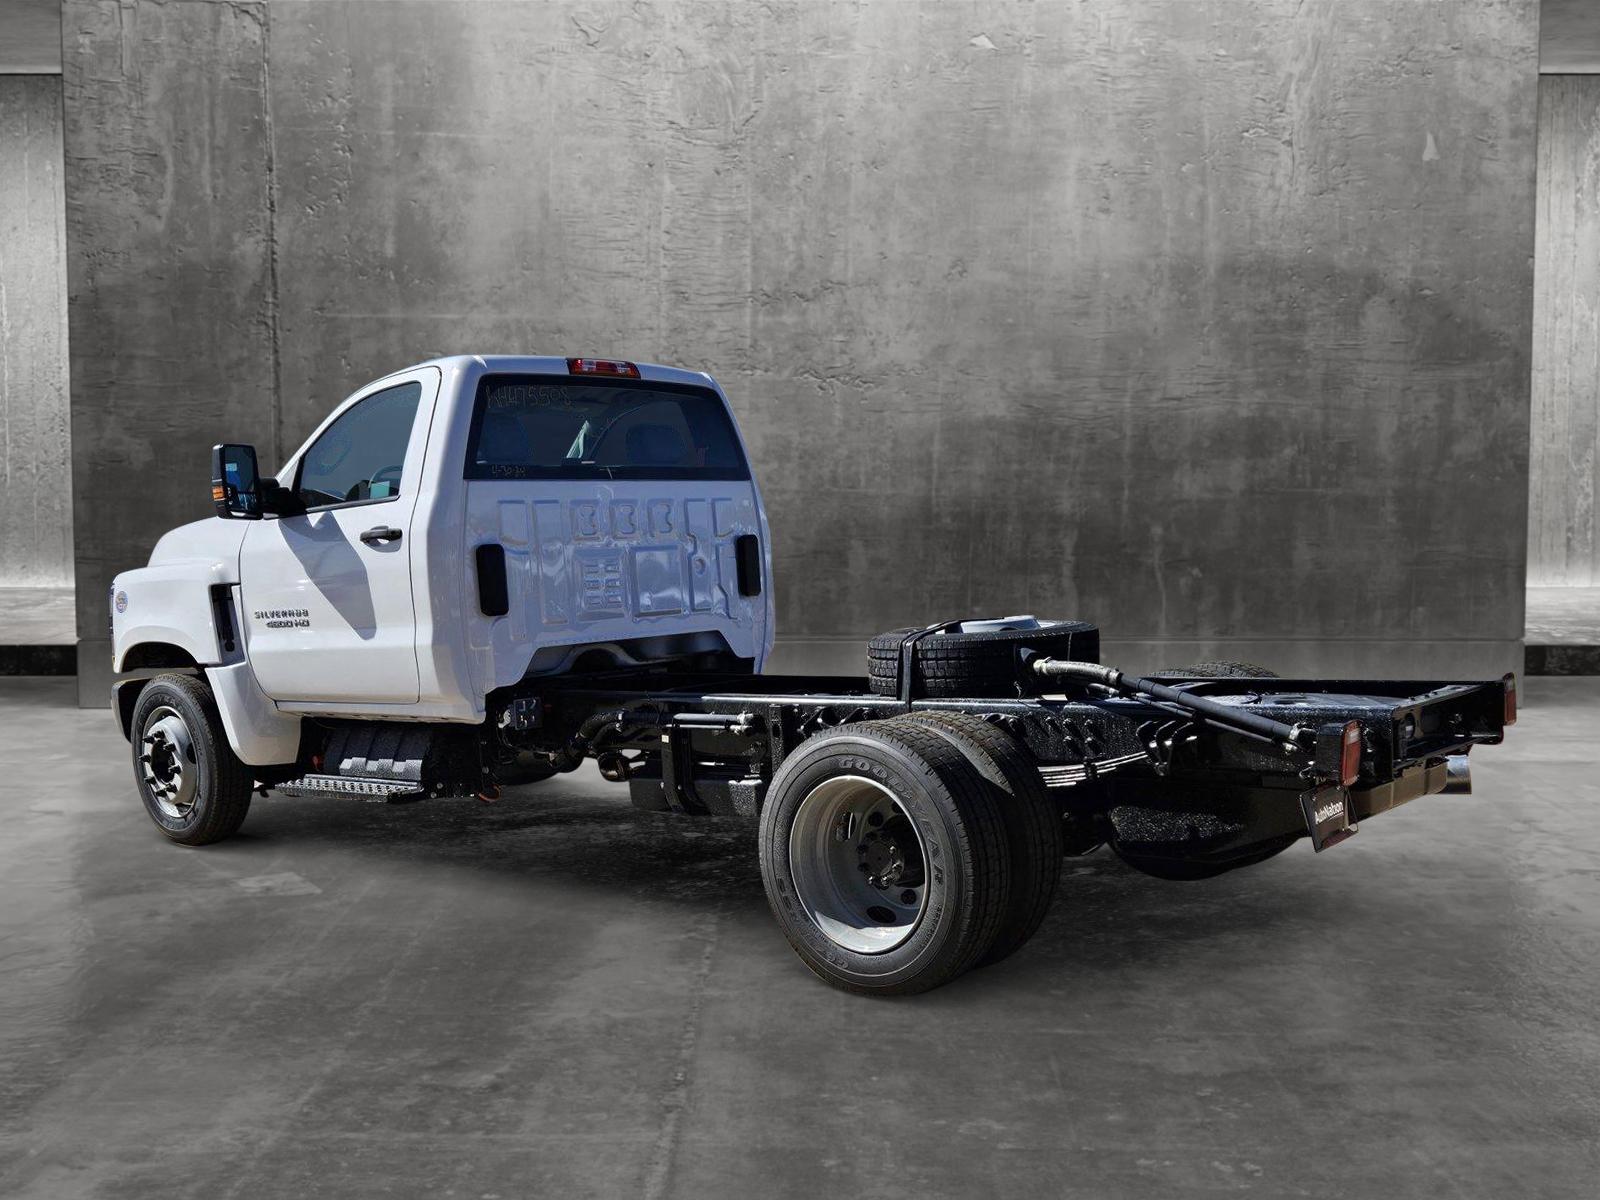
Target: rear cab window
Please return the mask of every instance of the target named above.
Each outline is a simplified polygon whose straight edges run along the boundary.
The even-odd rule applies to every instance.
[[[720,396],[710,389],[662,382],[556,376],[496,374],[484,376],[478,384],[464,475],[468,480],[626,480],[630,479],[749,480],[750,473],[730,417]]]

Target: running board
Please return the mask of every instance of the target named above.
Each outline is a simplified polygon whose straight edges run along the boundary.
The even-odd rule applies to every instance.
[[[401,803],[424,799],[428,795],[417,782],[369,777],[322,774],[309,774],[274,786],[272,790],[284,796],[317,798],[330,797],[356,798],[371,802]]]

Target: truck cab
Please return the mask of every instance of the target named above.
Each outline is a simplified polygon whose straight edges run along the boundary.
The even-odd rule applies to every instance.
[[[212,487],[217,515],[173,531],[158,542],[147,567],[119,574],[112,588],[113,667],[198,666],[214,692],[232,748],[246,765],[294,762],[303,717],[482,723],[492,694],[528,678],[669,662],[755,674],[771,652],[773,630],[768,523],[727,396],[709,375],[652,364],[556,357],[460,356],[426,362],[376,380],[344,400],[269,480],[261,477],[249,446],[219,446]]]

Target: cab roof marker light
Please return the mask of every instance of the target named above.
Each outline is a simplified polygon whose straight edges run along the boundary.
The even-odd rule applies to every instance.
[[[570,375],[595,375],[639,379],[640,373],[636,365],[631,362],[619,360],[576,358],[567,358],[567,363]]]

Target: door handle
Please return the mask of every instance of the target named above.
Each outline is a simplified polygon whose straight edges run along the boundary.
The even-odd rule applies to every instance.
[[[402,536],[401,530],[391,527],[379,526],[367,530],[358,535],[361,541],[369,545],[400,540]]]

